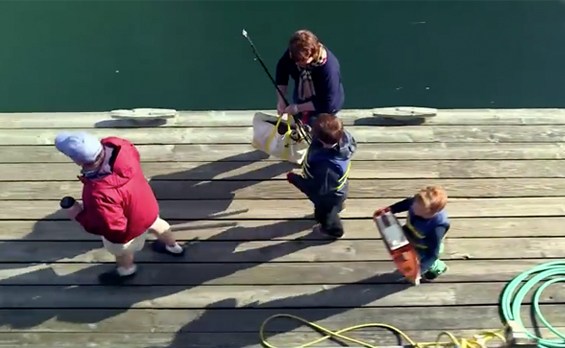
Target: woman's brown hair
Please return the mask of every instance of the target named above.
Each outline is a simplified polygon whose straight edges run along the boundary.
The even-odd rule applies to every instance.
[[[343,136],[343,124],[340,118],[332,114],[322,113],[317,118],[313,127],[313,136],[323,142],[327,144],[334,144],[339,142]]]
[[[306,60],[311,57],[316,57],[319,55],[321,48],[321,44],[318,38],[315,34],[308,30],[304,29],[295,32],[291,37],[289,41],[289,49],[290,55],[293,60],[297,62]]]

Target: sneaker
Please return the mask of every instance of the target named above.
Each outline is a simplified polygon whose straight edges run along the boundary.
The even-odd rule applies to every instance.
[[[322,228],[320,224],[318,224],[313,227],[313,232],[316,234],[320,234],[326,237],[328,237],[332,239],[338,239],[342,236],[329,233],[325,230]]]
[[[167,254],[172,256],[179,257],[183,256],[185,252],[185,249],[181,247],[181,251],[177,253],[171,251],[167,248],[166,244],[158,240],[157,240],[153,242],[152,247],[153,251],[154,251],[158,253]]]
[[[436,272],[428,271],[427,272],[423,274],[422,278],[427,281],[431,281],[436,279],[438,277],[443,274],[448,270],[447,265],[444,270],[440,272]]]
[[[98,279],[101,284],[106,285],[120,285],[133,278],[136,274],[136,272],[133,273],[128,275],[120,275],[117,270],[118,269],[114,269],[114,270],[103,273],[98,276]]]

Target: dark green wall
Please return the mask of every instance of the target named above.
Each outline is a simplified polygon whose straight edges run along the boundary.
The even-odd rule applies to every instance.
[[[250,49],[241,35],[241,28],[247,29],[273,72],[276,60],[284,49],[289,35],[298,28],[307,27],[315,31],[340,59],[346,91],[346,108],[357,108],[396,105],[467,108],[486,107],[565,107],[565,1],[555,1],[279,1],[22,1],[0,1],[0,111],[91,111],[138,107],[164,107],[182,109],[243,109],[274,108],[275,98],[273,89],[257,63],[253,61]]]

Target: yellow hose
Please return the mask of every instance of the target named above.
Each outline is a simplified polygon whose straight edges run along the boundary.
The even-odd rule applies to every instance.
[[[417,348],[434,347],[450,347],[457,346],[460,348],[482,348],[486,347],[487,342],[494,339],[499,339],[504,345],[506,341],[503,330],[484,331],[470,339],[462,338],[458,338],[451,333],[446,331],[440,333],[435,342],[416,342],[403,332],[397,328],[393,326],[381,323],[372,323],[362,324],[345,328],[334,332],[321,326],[296,316],[288,314],[277,314],[266,319],[262,324],[260,330],[260,339],[264,347],[271,348],[283,348],[277,347],[269,343],[265,337],[264,330],[268,322],[276,318],[287,318],[296,320],[317,331],[324,335],[320,338],[299,346],[291,346],[294,348],[305,348],[310,347],[325,340],[332,339],[351,343],[368,348],[376,348],[378,346],[343,335],[344,333],[367,328],[384,328],[395,332],[405,340],[412,346]],[[440,340],[442,336],[447,336],[450,341],[442,342]],[[285,348],[292,347],[285,343]]]

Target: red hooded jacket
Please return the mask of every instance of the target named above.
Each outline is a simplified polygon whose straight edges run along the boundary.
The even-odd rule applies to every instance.
[[[101,140],[102,146],[114,148],[110,163],[112,170],[111,174],[98,178],[91,179],[83,176],[78,177],[84,184],[82,193],[83,211],[76,216],[76,219],[88,233],[104,236],[110,242],[123,244],[143,234],[153,223],[159,215],[159,206],[156,198],[142,171],[139,152],[132,143],[124,139],[116,137],[109,137]]]

